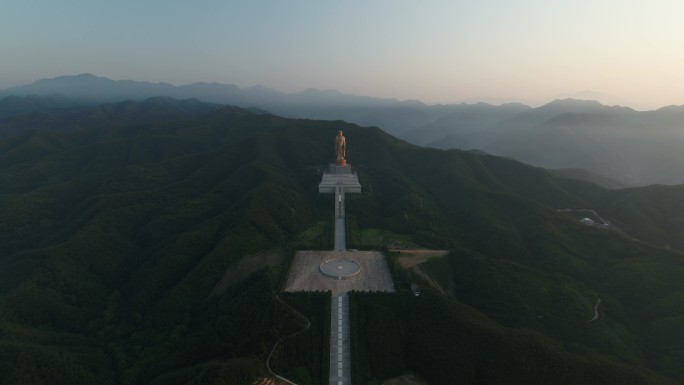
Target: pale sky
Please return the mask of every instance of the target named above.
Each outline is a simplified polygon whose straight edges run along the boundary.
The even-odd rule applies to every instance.
[[[309,88],[333,89],[352,94],[422,100],[427,103],[447,103],[482,100],[497,103],[516,100],[535,105],[557,96],[589,90],[608,94],[640,109],[684,103],[684,0],[508,0],[450,1],[354,0],[252,0],[236,1],[116,0],[3,0],[0,9],[0,88],[30,83],[41,78],[89,73],[117,80],[129,79],[184,84],[201,81],[251,86],[259,84],[289,93]]]

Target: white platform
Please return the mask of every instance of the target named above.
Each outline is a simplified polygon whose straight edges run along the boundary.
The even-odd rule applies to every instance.
[[[351,165],[347,164],[343,166],[334,164],[330,164],[329,171],[324,174],[320,183],[319,184],[319,193],[335,193],[338,186],[342,188],[344,193],[361,193],[361,185],[356,174],[352,173],[351,169]]]

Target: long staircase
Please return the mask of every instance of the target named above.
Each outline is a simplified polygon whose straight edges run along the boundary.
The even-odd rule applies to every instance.
[[[333,296],[331,303],[330,376],[329,385],[351,385],[351,363],[350,340],[349,313],[349,298],[347,293],[341,293]],[[335,192],[335,228],[334,251],[346,251],[345,212],[345,190],[343,184],[339,183],[336,187]]]
[[[351,363],[350,340],[349,313],[349,296],[346,293],[333,296],[331,303],[331,318],[330,361],[330,374],[329,385],[351,385]]]
[[[346,251],[346,240],[345,217],[345,199],[344,188],[342,184],[337,184],[335,192],[335,226],[334,249],[336,251]]]

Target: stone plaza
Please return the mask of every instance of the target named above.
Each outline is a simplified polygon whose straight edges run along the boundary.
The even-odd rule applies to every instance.
[[[341,294],[351,291],[371,291],[394,292],[394,287],[384,255],[380,252],[374,251],[298,251],[291,266],[285,289],[286,292],[307,291],[331,291],[333,295]],[[356,274],[342,279],[324,274],[321,270],[321,265],[327,261],[338,259],[353,261],[359,265],[360,269]]]

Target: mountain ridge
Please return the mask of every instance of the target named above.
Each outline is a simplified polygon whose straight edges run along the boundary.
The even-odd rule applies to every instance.
[[[140,82],[125,80],[116,81],[88,74],[41,80],[29,85],[0,90],[0,95],[61,94],[69,101],[61,102],[87,105],[128,100],[140,101],[150,97],[166,96],[178,99],[196,98],[200,100],[258,110],[285,117],[324,120],[343,120],[365,126],[376,126],[416,144],[443,149],[454,148],[483,151],[513,158],[547,168],[582,168],[629,186],[639,186],[657,183],[670,184],[684,184],[684,135],[681,130],[684,119],[684,106],[669,106],[651,111],[637,111],[627,107],[605,106],[596,101],[572,99],[558,99],[535,108],[517,104],[490,105],[482,103],[471,104],[429,105],[416,101],[350,95],[334,90],[309,89],[289,94],[261,86],[243,88],[215,83],[196,83],[180,86],[163,83]],[[4,107],[0,99],[0,117],[48,108],[26,103],[26,107]],[[577,125],[572,134],[569,124],[558,117],[565,114],[582,115],[586,122]],[[595,128],[592,132],[582,128],[589,125]]]
[[[492,154],[511,157],[533,165],[549,168],[582,168],[629,186],[641,186],[651,184],[684,184],[684,160],[680,155],[684,150],[684,134],[681,129],[684,119],[681,107],[667,107],[654,111],[640,112],[624,107],[606,107],[597,102],[568,100],[557,100],[546,105],[524,111],[487,125],[467,124],[465,120],[454,122],[443,120],[413,131],[403,137],[415,141],[421,137],[421,144],[443,149],[454,148],[481,150]]]

